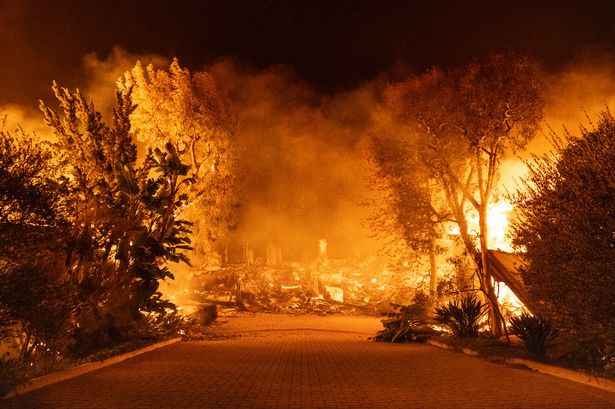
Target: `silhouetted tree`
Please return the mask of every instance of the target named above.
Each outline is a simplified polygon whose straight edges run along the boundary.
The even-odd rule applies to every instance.
[[[438,242],[442,235],[444,222],[454,220],[448,210],[442,196],[438,198],[439,190],[434,188],[429,171],[417,157],[410,140],[401,138],[398,132],[391,133],[391,128],[383,124],[385,119],[381,117],[379,123],[380,127],[373,135],[370,159],[373,169],[370,185],[375,193],[373,207],[374,211],[370,220],[372,229],[384,237],[401,238],[405,244],[414,254],[429,256],[430,274],[429,288],[432,298],[437,296],[438,279],[436,257],[440,250]],[[397,247],[394,240],[390,245]]]
[[[523,256],[527,263],[521,272],[532,296],[537,300],[546,302],[552,319],[578,342],[579,348],[589,354],[596,364],[604,364],[615,356],[615,298],[613,294],[615,282],[615,119],[608,110],[601,113],[597,126],[593,130],[582,129],[580,138],[567,133],[562,137],[553,136],[555,151],[529,162],[529,173],[516,197],[519,220],[514,224],[515,244],[525,249]]]
[[[0,337],[24,335],[20,356],[25,359],[38,352],[39,346],[44,345],[42,352],[51,357],[65,349],[74,320],[74,314],[77,303],[75,292],[64,267],[63,260],[68,224],[64,216],[65,179],[57,175],[51,152],[40,144],[34,136],[27,135],[21,130],[7,130],[3,122],[0,132],[0,238],[0,325],[3,329]]]

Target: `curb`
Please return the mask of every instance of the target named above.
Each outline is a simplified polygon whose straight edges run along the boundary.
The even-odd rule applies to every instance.
[[[92,362],[70,368],[31,379],[28,383],[18,386],[15,391],[8,394],[0,399],[5,399],[32,391],[53,384],[82,375],[113,364],[121,362],[128,359],[181,341],[181,338],[175,338],[154,344],[143,348],[105,359],[101,361]]]
[[[518,364],[523,365],[537,372],[549,375],[598,388],[612,392],[615,392],[615,382],[608,379],[597,377],[590,374],[550,365],[520,358],[512,358],[504,360],[507,364]]]
[[[550,365],[520,358],[510,358],[502,360],[507,364],[512,365],[522,365],[536,372],[549,375],[574,382],[583,384],[598,388],[615,393],[615,382],[608,379],[597,377],[590,374]],[[434,340],[427,340],[426,343],[436,347],[453,351],[458,351],[448,345]],[[463,347],[460,352],[472,357],[478,357],[480,354],[476,351]]]
[[[444,343],[439,342],[431,339],[426,340],[427,345],[428,344],[442,349],[447,349],[451,350],[452,348],[448,345]]]
[[[464,347],[462,347],[460,351],[444,343],[439,342],[431,339],[429,339],[425,342],[428,344],[442,349],[446,349],[451,350],[457,352],[461,352],[466,355],[474,357],[477,357],[481,355],[478,352],[468,348]]]

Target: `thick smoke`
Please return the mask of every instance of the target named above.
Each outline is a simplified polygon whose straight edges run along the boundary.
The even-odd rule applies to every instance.
[[[607,108],[615,109],[615,59],[604,56],[593,56],[588,59],[576,61],[561,71],[550,75],[547,79],[547,85],[545,95],[546,104],[545,113],[547,124],[557,131],[561,131],[564,126],[573,134],[579,135],[579,125],[591,129],[591,122],[595,122],[599,113]],[[531,147],[535,150],[539,150],[542,146],[538,143]]]
[[[333,96],[318,95],[310,86],[299,79],[290,67],[281,66],[271,67],[263,71],[251,71],[230,60],[216,62],[207,68],[230,95],[238,113],[241,160],[244,176],[241,188],[242,207],[239,228],[234,236],[235,240],[261,250],[269,243],[281,247],[287,258],[298,259],[316,257],[319,238],[329,242],[329,255],[333,257],[357,256],[375,252],[377,247],[362,226],[362,220],[366,215],[366,210],[360,206],[365,194],[365,169],[363,161],[366,144],[365,132],[371,120],[371,113],[376,105],[376,83],[369,83],[351,92]]]
[[[368,82],[351,91],[334,95],[322,95],[296,75],[290,66],[274,66],[260,71],[230,59],[223,59],[204,67],[230,96],[237,113],[239,124],[238,142],[240,146],[243,177],[240,188],[241,201],[238,228],[227,242],[237,250],[243,243],[255,248],[257,257],[263,257],[266,245],[281,246],[285,260],[312,258],[318,254],[318,239],[327,239],[329,256],[337,258],[376,253],[378,245],[361,225],[369,210],[359,205],[367,195],[364,153],[368,146],[366,131],[370,126],[380,91],[386,84],[380,79]],[[593,119],[607,106],[615,107],[615,64],[613,60],[594,56],[582,58],[559,71],[548,75],[545,82],[545,123],[559,132],[564,125],[573,133],[578,133],[578,124],[590,127],[586,114]],[[82,58],[78,87],[92,98],[97,108],[107,115],[114,104],[115,81],[138,60],[162,68],[168,67],[168,59],[155,54],[137,55],[116,47],[105,59],[91,53]],[[9,118],[9,126],[22,125],[27,132],[35,131],[44,138],[50,136],[35,108],[36,102],[23,103],[17,98],[4,98],[4,108]],[[514,189],[513,177],[524,175],[524,167],[518,157],[511,157],[502,163],[501,185]],[[528,152],[541,153],[550,148],[543,134],[528,145]],[[45,80],[50,85],[53,78]],[[20,78],[25,85],[27,78]]]
[[[548,135],[552,132],[562,135],[566,130],[574,135],[580,135],[581,126],[589,130],[597,120],[600,112],[608,108],[615,109],[615,58],[593,53],[581,56],[559,71],[550,73],[546,75],[544,84],[545,114],[542,130],[527,146],[526,150],[503,161],[501,169],[501,186],[513,192],[517,185],[516,180],[526,175],[527,169],[521,161],[529,158],[531,154],[541,155],[553,149],[548,139]]]
[[[242,176],[240,189],[241,203],[237,230],[226,241],[238,257],[238,250],[244,243],[254,248],[256,257],[263,257],[267,244],[282,247],[284,259],[290,260],[316,257],[319,238],[328,240],[330,257],[364,256],[376,252],[378,247],[361,224],[369,210],[360,205],[366,195],[364,156],[367,147],[364,132],[368,127],[373,109],[376,104],[377,82],[370,82],[350,92],[331,96],[320,95],[286,66],[275,66],[261,71],[253,70],[230,59],[224,59],[203,68],[215,76],[218,83],[231,97],[239,122],[237,141],[240,145]],[[168,59],[155,54],[143,55],[132,54],[118,46],[104,59],[92,53],[83,57],[79,88],[94,101],[96,108],[108,118],[114,103],[114,93],[116,80],[139,60],[145,65],[152,64],[158,68],[168,68]],[[14,105],[6,109],[11,124],[19,123],[28,131],[35,131],[46,139],[52,138],[35,108]]]

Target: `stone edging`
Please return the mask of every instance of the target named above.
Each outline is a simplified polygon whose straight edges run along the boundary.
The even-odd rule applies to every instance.
[[[181,338],[174,338],[144,347],[140,349],[105,359],[101,361],[92,362],[70,368],[31,379],[28,383],[18,386],[16,390],[6,395],[4,399],[17,395],[22,394],[65,380],[88,373],[93,371],[122,361],[165,346],[173,344],[181,340]]]
[[[523,365],[535,371],[557,377],[584,384],[612,392],[615,392],[615,381],[599,377],[594,376],[590,374],[576,371],[529,360],[518,358],[505,359],[506,364],[518,364]]]
[[[615,393],[615,382],[608,379],[597,377],[589,374],[538,362],[519,358],[510,358],[502,360],[506,363],[512,365],[522,365],[537,372],[580,383],[605,390]],[[455,349],[446,344],[430,339],[426,343],[439,348],[454,350]],[[475,357],[481,354],[468,348],[462,348],[461,352],[467,355]]]

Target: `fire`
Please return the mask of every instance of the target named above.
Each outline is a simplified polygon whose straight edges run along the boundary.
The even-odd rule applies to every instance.
[[[504,199],[489,205],[487,211],[488,241],[488,245],[490,249],[499,249],[508,252],[513,252],[513,248],[507,233],[509,222],[508,215],[513,209],[512,204]],[[477,239],[480,231],[478,215],[475,209],[467,212],[469,235]],[[459,225],[451,222],[447,227],[447,233],[450,235],[460,235]]]
[[[504,283],[500,282],[495,282],[496,286],[497,298],[500,305],[508,314],[515,315],[520,315],[525,309],[524,305],[510,288]]]
[[[507,232],[507,228],[509,223],[508,216],[513,209],[512,204],[505,200],[503,200],[489,205],[487,215],[487,223],[489,231],[488,243],[490,249],[499,249],[508,252],[512,252],[513,250]]]

